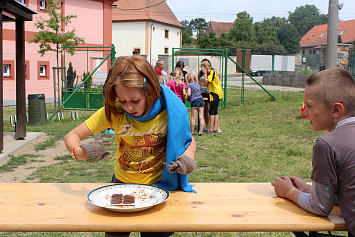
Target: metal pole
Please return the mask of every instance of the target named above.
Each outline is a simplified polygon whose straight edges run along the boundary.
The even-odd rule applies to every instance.
[[[170,71],[174,71],[174,60],[175,48],[172,48],[172,70]]]
[[[244,104],[244,80],[245,74],[242,70],[242,88],[241,99],[241,103]],[[242,68],[245,69],[245,57],[246,49],[242,49],[241,52],[242,50]]]
[[[224,108],[226,108],[227,94],[227,78],[228,62],[227,64],[228,60],[228,48],[226,48],[225,51],[225,73],[224,75],[225,79],[224,94]]]
[[[111,53],[111,67],[114,65],[115,61],[115,55],[116,53],[114,44],[112,44]]]
[[[326,69],[332,68],[336,67],[337,51],[338,29],[338,0],[329,0],[328,15],[328,22],[327,37],[326,58]]]
[[[54,108],[57,109],[56,94],[56,73],[55,68],[57,67],[53,67],[53,82],[54,96]]]

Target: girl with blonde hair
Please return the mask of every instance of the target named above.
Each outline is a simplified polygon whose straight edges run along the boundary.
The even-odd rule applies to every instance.
[[[205,121],[204,120],[204,109],[205,103],[200,91],[200,86],[197,82],[197,78],[195,74],[193,73],[187,73],[186,78],[187,83],[188,81],[187,90],[187,95],[190,99],[191,105],[191,119],[190,123],[191,133],[193,133],[196,119],[197,111],[198,113],[198,117],[200,124],[198,135],[201,136],[202,134]]]
[[[178,68],[176,68],[173,72],[171,78],[170,76],[170,80],[167,85],[169,89],[171,89],[180,99],[184,104],[186,97],[186,87],[185,83],[181,80],[182,76],[182,71]]]

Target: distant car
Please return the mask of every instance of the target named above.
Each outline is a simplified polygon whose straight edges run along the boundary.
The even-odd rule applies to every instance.
[[[261,76],[266,73],[266,71],[258,70],[250,70],[250,74],[253,76]]]

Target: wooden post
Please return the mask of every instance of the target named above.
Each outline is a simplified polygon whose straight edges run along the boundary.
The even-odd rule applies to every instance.
[[[16,19],[16,99],[17,103],[16,108],[17,119],[16,128],[16,134],[15,136],[16,140],[20,139],[24,139],[26,136],[26,121],[27,123],[26,110],[25,75],[25,35],[24,20]]]

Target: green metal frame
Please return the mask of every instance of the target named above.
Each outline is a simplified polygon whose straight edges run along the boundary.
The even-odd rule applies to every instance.
[[[172,48],[172,68],[174,68],[175,62],[174,64],[175,58],[175,50],[178,50],[179,52],[190,53],[193,55],[196,54],[199,56],[202,54],[207,55],[218,55],[223,56],[221,57],[222,63],[221,69],[224,65],[224,72],[222,69],[222,75],[221,77],[225,79],[223,80],[222,81],[222,85],[224,94],[223,107],[226,108],[227,98],[227,81],[228,63],[228,59],[232,61],[242,72],[242,82],[241,99],[241,103],[244,104],[244,96],[245,86],[244,88],[245,80],[245,74],[248,76],[258,85],[269,95],[271,96],[273,100],[276,100],[276,98],[258,82],[244,69],[245,67],[245,59],[246,49],[242,49],[242,66],[241,66],[236,62],[228,55],[229,51],[228,48],[222,49],[208,49],[188,48]],[[225,59],[223,61],[222,59],[223,57]],[[200,61],[199,58],[198,61]]]
[[[220,65],[222,69],[221,72],[221,77],[219,78],[222,78],[221,82],[223,90],[224,96],[222,100],[223,104],[223,108],[226,108],[227,96],[227,66],[226,59],[227,61],[226,55],[226,51],[223,49],[211,49],[191,48],[172,48],[172,68],[176,67],[175,66],[175,57],[180,56],[183,54],[178,54],[175,52],[185,53],[189,55],[196,55],[196,53],[199,58],[201,54],[202,55],[207,55],[211,56],[212,55],[216,56],[220,56]],[[200,60],[198,57],[198,62],[200,62]]]
[[[113,65],[115,61],[115,53],[116,53],[114,45],[109,46],[76,46],[62,47],[61,55],[62,71],[61,75],[62,83],[62,92],[64,88],[65,69],[66,68],[62,66],[65,65],[65,52],[78,51],[86,51],[87,53],[87,72],[88,70],[88,64],[89,58],[88,53],[94,51],[106,52],[110,52],[103,60],[77,88],[67,97],[65,101],[63,100],[64,96],[62,97],[62,101],[64,101],[59,107],[47,120],[51,120],[63,107],[78,91],[85,83],[97,70],[103,63],[111,57],[111,65]],[[91,97],[87,97],[89,93],[94,94],[98,94],[102,95],[102,92],[95,92],[93,93],[88,91],[84,91],[85,96],[87,104]],[[77,110],[83,110],[83,108],[74,108]],[[101,50],[97,49],[101,47]],[[95,95],[92,96],[95,97]]]
[[[274,99],[272,100],[276,100],[276,98],[267,90],[258,82],[241,66],[230,57],[228,55],[228,57],[234,64],[238,66],[241,71],[247,75],[257,84],[268,94]],[[244,82],[242,79],[242,91],[243,97],[242,95],[243,101],[242,99],[241,103],[244,103]],[[244,59],[245,61],[245,58]]]

